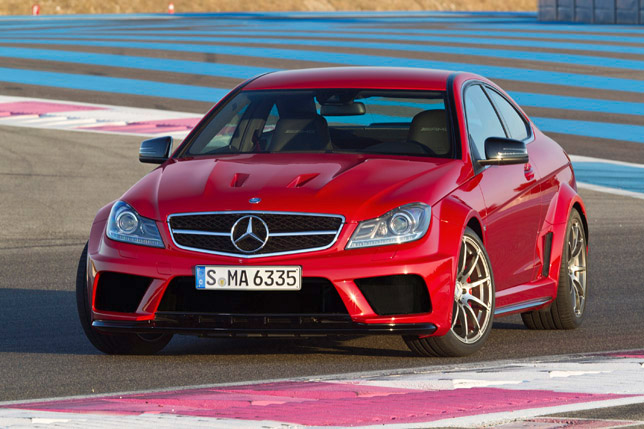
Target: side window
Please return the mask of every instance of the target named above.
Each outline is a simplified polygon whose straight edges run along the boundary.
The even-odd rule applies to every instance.
[[[467,88],[465,94],[465,110],[467,126],[470,139],[473,144],[472,150],[473,156],[477,159],[485,159],[485,151],[484,142],[489,137],[507,137],[497,114],[480,85],[472,85]]]
[[[492,89],[487,91],[491,98],[498,109],[506,124],[511,138],[518,140],[525,140],[528,136],[528,129],[527,125],[523,119],[513,106],[502,96]]]
[[[204,144],[194,147],[195,152],[200,154],[207,153],[223,149],[231,145],[233,139],[239,132],[238,127],[249,105],[250,100],[241,100],[245,104],[241,106],[237,103],[232,103],[228,106],[215,119],[215,123],[211,127],[219,131]],[[193,148],[191,148],[189,153],[192,153]],[[221,119],[226,122],[221,123]]]

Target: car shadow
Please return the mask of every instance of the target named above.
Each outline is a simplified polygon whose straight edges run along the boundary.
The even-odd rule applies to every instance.
[[[519,320],[519,321],[515,323],[506,321],[502,322],[494,322],[493,327],[494,330],[525,330],[527,329],[523,323]]]
[[[0,313],[0,352],[71,354],[92,354],[91,345],[87,342],[77,317],[74,292],[61,290],[40,290],[9,288],[0,288],[0,302],[2,306]]]
[[[0,353],[25,353],[87,355],[103,354],[92,346],[85,336],[79,321],[76,308],[75,292],[62,290],[37,290],[14,288],[0,288],[0,302],[3,308],[0,312]],[[188,336],[175,336],[172,342],[158,355],[257,355],[280,354],[319,354],[342,355],[408,357],[412,356],[400,337],[327,337],[305,338],[242,338],[233,339],[223,338],[204,339]]]
[[[51,354],[96,355],[101,353],[92,346],[85,336],[78,319],[75,298],[75,292],[62,290],[35,290],[15,288],[0,288],[0,302],[3,308],[0,314],[0,353],[30,353]],[[335,355],[407,358],[414,357],[399,336],[350,336],[299,338],[210,338],[204,339],[188,336],[176,336],[170,344],[158,355],[256,355]],[[526,329],[517,317],[517,324],[512,320],[494,323],[493,330],[509,332]]]

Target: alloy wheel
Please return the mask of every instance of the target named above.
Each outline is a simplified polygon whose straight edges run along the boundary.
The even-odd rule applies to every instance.
[[[471,237],[464,234],[459,261],[459,265],[454,294],[454,303],[451,329],[456,338],[466,344],[471,344],[476,342],[485,334],[487,326],[491,323],[493,303],[493,285],[489,263],[483,253],[482,247]]]
[[[567,245],[568,267],[568,274],[570,281],[570,291],[572,299],[574,313],[578,318],[582,315],[585,307],[586,293],[586,272],[587,262],[586,247],[583,227],[576,218],[571,227]]]

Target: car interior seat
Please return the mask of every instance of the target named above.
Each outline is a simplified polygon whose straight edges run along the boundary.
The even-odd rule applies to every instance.
[[[451,147],[449,135],[447,127],[447,117],[445,109],[438,109],[434,110],[425,110],[415,115],[412,120],[406,140],[421,144],[429,149],[438,156],[448,156],[451,151]]]
[[[307,116],[288,118],[280,118],[277,122],[273,134],[270,147],[270,151],[274,152],[287,151],[324,151],[332,149],[330,134],[326,119],[320,115],[315,114]]]

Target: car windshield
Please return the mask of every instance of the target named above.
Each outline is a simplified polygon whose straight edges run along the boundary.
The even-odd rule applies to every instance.
[[[183,152],[182,156],[192,156],[246,153],[275,153],[292,152],[385,154],[411,156],[452,157],[454,153],[446,111],[444,92],[371,90],[321,89],[314,90],[242,91],[222,107],[201,132]]]

